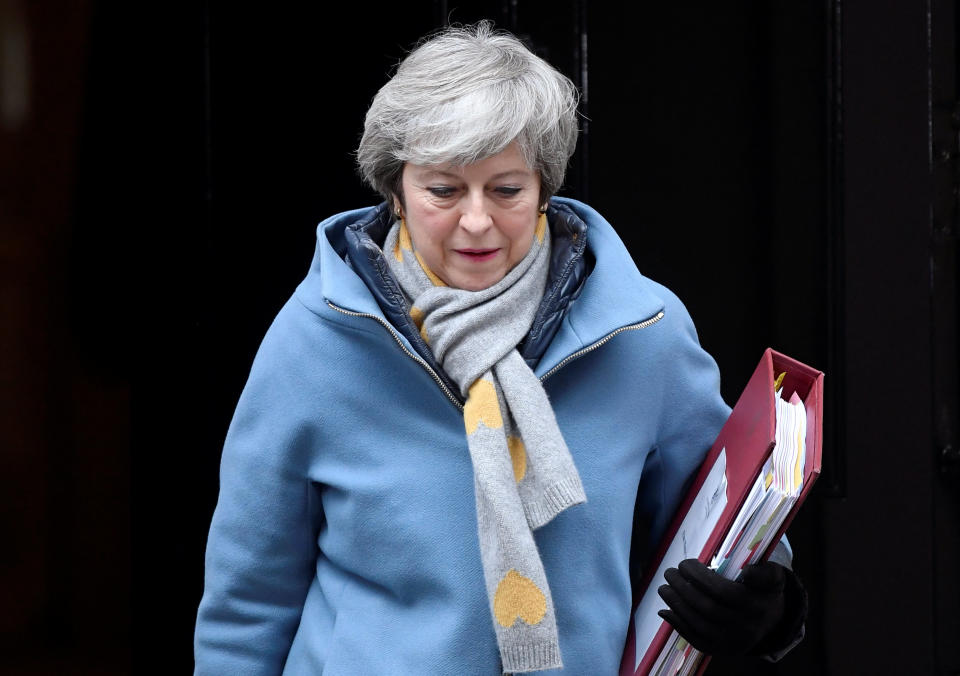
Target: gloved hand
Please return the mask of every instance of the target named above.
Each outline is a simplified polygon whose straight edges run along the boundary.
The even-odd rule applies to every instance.
[[[676,568],[669,568],[665,574],[666,584],[659,587],[658,592],[670,609],[658,612],[660,616],[674,627],[693,647],[706,654],[737,656],[749,654],[759,654],[758,647],[774,634],[783,622],[787,604],[785,589],[787,583],[796,580],[793,572],[776,563],[768,562],[747,566],[736,581],[726,579],[696,559],[686,559]],[[792,618],[787,618],[791,624],[798,625]],[[797,580],[795,586],[802,590]]]

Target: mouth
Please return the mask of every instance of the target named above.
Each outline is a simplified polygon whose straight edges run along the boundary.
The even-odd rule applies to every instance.
[[[455,249],[456,252],[468,260],[476,262],[480,262],[488,260],[494,257],[499,252],[499,248],[486,249],[466,248],[461,249]]]

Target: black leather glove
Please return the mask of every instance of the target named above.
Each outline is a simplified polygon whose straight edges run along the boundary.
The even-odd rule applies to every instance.
[[[687,559],[665,573],[666,583],[657,590],[670,609],[660,611],[659,615],[670,624],[696,649],[706,654],[735,656],[764,654],[786,647],[799,630],[806,613],[806,595],[792,571],[776,563],[768,562],[747,566],[736,581],[728,580],[695,559]]]

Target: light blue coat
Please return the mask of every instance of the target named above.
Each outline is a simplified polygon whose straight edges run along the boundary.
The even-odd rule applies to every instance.
[[[205,587],[196,625],[196,673],[206,675],[284,674],[337,676],[442,674],[498,676],[501,672],[478,548],[472,472],[460,410],[407,340],[389,324],[368,288],[342,259],[344,226],[371,213],[365,208],[337,215],[319,224],[316,254],[308,275],[278,315],[261,345],[228,433],[222,457],[220,494],[207,543]],[[540,376],[584,484],[588,503],[568,509],[535,533],[556,607],[565,674],[617,674],[631,612],[630,556],[635,510],[651,524],[651,539],[660,538],[691,478],[730,411],[719,395],[719,372],[712,358],[700,348],[694,327],[681,302],[666,288],[642,276],[611,226],[587,204],[555,198],[573,209],[587,224],[587,246],[596,263],[535,371]]]

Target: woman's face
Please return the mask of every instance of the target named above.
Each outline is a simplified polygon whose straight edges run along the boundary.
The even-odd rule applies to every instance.
[[[481,290],[498,282],[526,255],[532,243],[538,219],[540,181],[539,174],[527,166],[517,145],[513,143],[498,154],[467,166],[405,164],[402,176],[405,222],[415,248],[427,266],[449,286],[469,290]]]

